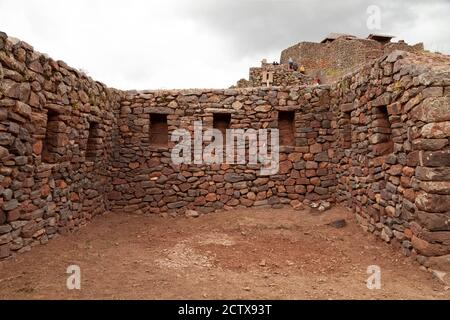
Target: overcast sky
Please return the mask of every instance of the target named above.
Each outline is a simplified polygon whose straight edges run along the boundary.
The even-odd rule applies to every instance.
[[[54,59],[63,60],[73,67],[86,70],[91,77],[110,86],[123,89],[189,88],[227,88],[241,78],[248,78],[248,67],[259,65],[262,58],[279,61],[281,50],[301,41],[320,41],[328,32],[343,32],[365,37],[370,33],[385,33],[398,36],[395,40],[403,39],[409,43],[423,42],[428,50],[450,53],[450,0],[407,0],[403,1],[381,0],[345,0],[323,1],[309,0],[84,0],[0,0],[0,30],[29,43],[38,51],[49,54]],[[369,30],[366,23],[369,16],[366,9],[371,5],[377,5],[381,13],[381,30]]]

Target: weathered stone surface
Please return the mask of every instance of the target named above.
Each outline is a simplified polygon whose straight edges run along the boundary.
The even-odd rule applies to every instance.
[[[6,211],[10,211],[17,208],[19,205],[19,203],[17,199],[13,199],[9,201],[3,203],[2,209]]]
[[[381,95],[382,96],[377,97],[373,102],[372,100],[372,106],[374,107],[383,106],[387,106],[391,101],[391,94],[387,92],[386,92]]]
[[[179,201],[175,202],[167,204],[168,207],[172,209],[179,208],[183,207],[187,205],[187,202],[183,201]]]
[[[10,244],[6,244],[4,245],[0,245],[0,259],[6,258],[11,255],[10,250]]]
[[[449,143],[448,139],[417,139],[413,141],[413,145],[414,149],[418,150],[433,151],[444,149],[447,144]]]
[[[255,109],[256,112],[267,112],[271,110],[273,108],[269,105],[259,105],[261,106],[257,106]]]
[[[191,217],[196,218],[200,216],[198,212],[194,210],[186,210],[185,214],[187,218],[188,217]]]
[[[450,195],[431,194],[425,192],[421,192],[417,195],[415,203],[418,209],[423,211],[441,213],[450,211]]]
[[[413,236],[411,241],[413,246],[419,254],[421,254],[428,257],[444,255],[450,252],[450,247],[439,244],[433,244],[428,242],[413,235]]]
[[[0,160],[7,158],[9,156],[9,152],[8,149],[4,148],[5,147],[0,146]]]
[[[30,106],[20,101],[17,101],[13,111],[22,116],[28,119],[30,118],[32,110]]]
[[[244,179],[243,175],[231,173],[226,173],[224,177],[224,179],[225,181],[233,183],[243,181]]]
[[[421,156],[421,164],[423,164],[423,166],[432,167],[450,167],[450,150],[446,150],[444,151],[435,151],[431,152],[427,151],[428,152],[423,152]]]
[[[420,183],[420,188],[429,193],[436,194],[450,195],[450,181],[426,181]]]
[[[426,261],[427,267],[445,272],[450,272],[450,255],[442,255],[444,256],[436,257],[432,257],[428,258],[427,263]]]
[[[421,130],[421,135],[426,138],[430,138],[439,139],[446,138],[450,137],[450,121],[446,121],[442,122],[432,123],[426,124],[424,125]]]
[[[418,106],[411,111],[411,116],[415,119],[429,123],[434,122],[441,122],[450,120],[450,97],[440,97],[436,98],[432,97],[426,99]]]
[[[420,233],[420,237],[425,240],[431,243],[437,243],[442,244],[448,246],[450,245],[450,232],[448,231],[435,231],[431,232],[427,231],[423,231]]]
[[[433,167],[435,168],[423,167],[421,166],[416,168],[415,176],[420,180],[427,181],[441,181],[450,180],[450,168],[448,167]]]
[[[446,231],[450,230],[450,217],[448,214],[444,213],[432,213],[420,211],[417,214],[418,221],[422,226],[431,231]]]

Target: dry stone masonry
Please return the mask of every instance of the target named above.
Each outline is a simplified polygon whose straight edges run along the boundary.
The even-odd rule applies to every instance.
[[[337,158],[336,172],[338,181],[337,201],[346,201],[355,211],[363,228],[398,246],[407,256],[414,252],[424,256],[436,256],[450,254],[450,166],[449,124],[450,118],[450,57],[406,54],[400,51],[395,51],[333,85],[333,112],[335,116],[338,135],[336,148]]]
[[[107,196],[111,183],[110,169],[113,143],[112,135],[116,126],[114,111],[118,106],[120,94],[88,78],[76,70],[69,67],[62,61],[55,61],[34,51],[32,47],[24,42],[9,40],[4,33],[0,33],[0,216],[0,258],[4,258],[16,253],[27,251],[33,246],[45,243],[57,234],[70,231],[85,223],[95,215],[104,213],[108,208]]]
[[[262,62],[261,67],[254,67],[249,69],[249,80],[242,79],[237,83],[236,87],[241,88],[252,87],[256,87],[273,86],[291,86],[312,85],[315,79],[312,77],[293,70],[289,70],[288,64],[274,65],[266,62]]]
[[[305,66],[307,73],[315,78],[320,77],[323,83],[330,83],[339,80],[342,76],[360,66],[391,52],[398,50],[414,52],[419,52],[423,51],[423,44],[419,43],[414,45],[409,45],[403,41],[394,42],[390,42],[390,38],[381,37],[382,41],[377,37],[359,38],[354,36],[332,33],[320,43],[310,42],[301,42],[282,51],[281,56],[281,64],[287,64],[290,56],[298,65]]]
[[[114,189],[109,195],[113,208],[127,211],[158,212],[180,212],[188,208],[205,213],[226,207],[274,206],[279,207],[283,204],[297,205],[305,199],[314,200],[327,200],[331,198],[336,184],[336,179],[330,162],[334,155],[332,145],[334,138],[331,127],[332,115],[329,109],[329,89],[316,87],[282,89],[277,87],[261,88],[243,89],[129,92],[125,95],[117,114],[119,133],[116,141],[113,180]],[[228,115],[229,120],[228,129],[252,128],[256,130],[266,128],[279,128],[279,114],[289,114],[293,117],[282,128],[281,137],[287,137],[281,147],[279,173],[272,176],[259,176],[259,167],[226,164],[216,165],[173,165],[170,156],[171,143],[165,146],[153,145],[149,139],[154,114],[166,114],[169,132],[176,129],[187,129],[194,137],[193,128],[194,121],[202,121],[205,127],[213,127],[216,116]]]
[[[111,211],[170,215],[199,213],[204,214],[217,210],[247,207],[264,207],[281,208],[286,205],[301,208],[303,204],[323,202],[345,204],[353,210],[361,227],[397,247],[406,255],[412,255],[425,265],[447,262],[450,251],[450,56],[422,52],[390,51],[329,85],[313,85],[276,74],[269,86],[258,80],[247,88],[143,91],[122,91],[108,88],[65,64],[35,52],[31,46],[0,33],[0,258],[7,258],[30,249],[62,233],[72,231],[89,221],[93,216]],[[202,121],[204,129],[280,129],[280,161],[278,174],[262,175],[257,164],[174,164],[171,159],[171,133],[182,128],[194,136],[194,121]],[[284,70],[285,64],[272,69]],[[254,80],[262,73],[257,71]]]

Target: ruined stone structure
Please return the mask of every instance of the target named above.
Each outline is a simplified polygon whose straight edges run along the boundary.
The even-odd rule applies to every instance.
[[[423,51],[423,44],[419,43],[411,46],[402,41],[396,42],[390,42],[390,38],[380,40],[372,35],[366,39],[358,38],[353,36],[337,34],[331,34],[320,43],[310,42],[301,42],[282,51],[280,60],[282,64],[287,64],[290,56],[298,65],[305,66],[307,74],[315,78],[320,77],[323,83],[330,83],[335,81],[347,73],[353,71],[358,67],[395,50],[401,50],[413,52],[419,52]]]
[[[36,52],[26,43],[12,41],[0,32],[0,258],[6,258],[46,242],[55,235],[76,229],[96,215],[110,211],[144,213],[179,214],[191,209],[206,213],[219,209],[259,206],[282,208],[284,204],[299,207],[303,203],[325,200],[334,203],[344,203],[353,209],[362,227],[398,247],[407,255],[417,256],[419,261],[426,264],[450,253],[450,57],[436,54],[396,51],[383,55],[331,84],[318,86],[288,81],[280,85],[218,90],[122,91],[108,88],[64,64]],[[205,127],[214,127],[222,131],[228,128],[280,129],[280,166],[277,175],[261,176],[258,166],[241,164],[173,164],[169,155],[174,145],[169,136],[176,128],[193,132],[193,122],[201,119]]]
[[[310,85],[314,84],[315,78],[294,70],[290,70],[287,64],[274,65],[263,61],[260,67],[252,67],[249,71],[249,81],[238,82],[237,87],[240,88],[250,87],[279,86],[293,86]]]

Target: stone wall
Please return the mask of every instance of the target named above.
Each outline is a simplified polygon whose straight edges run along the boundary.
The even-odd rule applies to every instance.
[[[6,34],[0,32],[0,258],[5,258],[17,252],[24,252],[36,245],[45,243],[59,233],[70,231],[85,223],[95,215],[105,212],[108,208],[106,197],[110,183],[109,167],[112,154],[112,134],[115,121],[113,110],[117,103],[119,94],[88,78],[76,70],[69,67],[62,61],[55,61],[37,52],[28,44],[7,38]]]
[[[265,74],[271,74],[270,86],[292,86],[309,85],[313,85],[314,79],[310,76],[308,76],[297,71],[289,70],[288,65],[284,64],[280,65],[265,64],[261,67],[256,67],[250,68],[249,75],[249,80],[248,87],[262,87],[267,86],[267,81],[263,81],[268,78],[267,77],[264,79]]]
[[[290,88],[286,89],[273,87],[245,89],[129,92],[121,103],[122,107],[117,115],[120,136],[117,140],[112,182],[114,189],[109,195],[113,208],[133,212],[183,212],[187,209],[193,209],[205,213],[218,209],[242,206],[270,206],[279,207],[282,203],[297,206],[305,199],[313,201],[332,199],[336,182],[330,160],[335,156],[331,146],[334,138],[331,126],[332,115],[330,111],[327,87]],[[170,153],[171,144],[164,148],[152,146],[149,140],[152,114],[157,113],[167,114],[169,133],[176,129],[186,129],[193,134],[193,122],[201,119],[205,128],[212,127],[215,114],[230,114],[229,128],[251,128],[255,129],[278,128],[278,115],[279,111],[292,111],[295,115],[293,134],[295,138],[291,145],[281,147],[279,174],[269,176],[260,176],[258,167],[237,164],[207,165],[172,164]]]
[[[406,52],[396,51],[346,77],[333,86],[331,93],[336,124],[336,170],[338,182],[337,201],[345,201],[356,212],[359,223],[367,230],[398,247],[407,255],[418,255],[419,260],[424,261],[424,256],[441,256],[450,253],[450,143],[450,65],[448,56],[432,56],[407,54]]]

